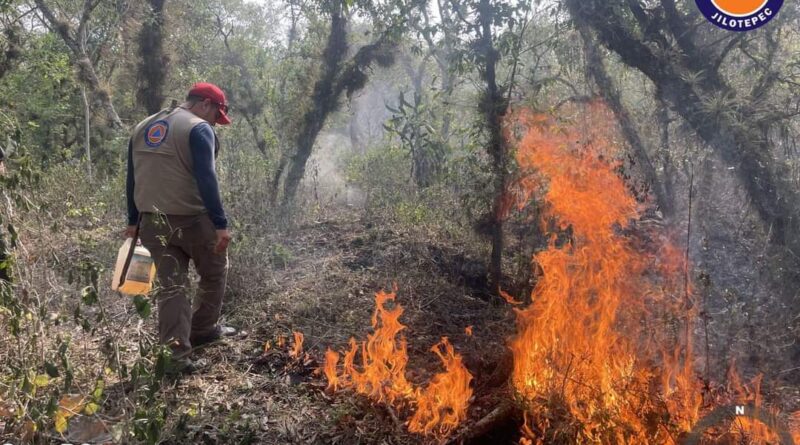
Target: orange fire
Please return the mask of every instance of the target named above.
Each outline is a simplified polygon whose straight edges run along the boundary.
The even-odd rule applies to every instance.
[[[435,375],[432,380],[424,390],[418,388],[415,392],[416,412],[409,422],[409,430],[416,433],[444,437],[466,417],[468,403],[472,393],[470,386],[472,377],[463,364],[460,356],[454,352],[454,348],[449,342],[446,336],[440,342],[431,349],[441,360],[445,368],[445,372]]]
[[[575,443],[670,443],[673,439],[662,423],[651,421],[653,414],[668,412],[672,421],[688,429],[697,418],[701,400],[697,379],[693,378],[691,342],[687,333],[691,333],[692,305],[690,292],[682,288],[683,259],[675,248],[662,238],[660,247],[644,249],[625,231],[643,210],[616,171],[619,166],[618,142],[607,125],[589,121],[599,116],[605,123],[613,120],[600,105],[589,106],[581,126],[564,124],[543,116],[522,116],[522,121],[528,128],[518,147],[517,160],[526,177],[516,183],[518,205],[523,205],[538,192],[544,205],[542,223],[545,228],[556,222],[558,231],[551,234],[548,248],[534,255],[535,266],[542,272],[532,293],[530,306],[517,309],[517,334],[510,343],[514,358],[512,384],[526,408],[525,443],[543,443],[548,440]],[[667,336],[661,321],[668,319],[673,325],[684,325],[680,335]],[[654,395],[670,409],[659,406]]]
[[[783,424],[780,413],[773,407],[764,406],[761,389],[763,375],[759,374],[749,382],[743,382],[736,370],[735,366],[732,362],[728,371],[727,385],[722,394],[717,396],[713,402],[719,406],[749,406],[754,407],[754,413],[758,416],[746,415],[737,415],[730,424],[720,426],[711,430],[709,435],[715,438],[715,443],[726,444],[771,444],[786,443],[790,440],[796,444],[800,438],[800,430],[797,425],[793,424],[792,419],[800,417],[800,411],[794,413],[787,424]]]
[[[639,203],[618,173],[620,153],[618,137],[607,123],[615,120],[601,104],[594,103],[579,111],[579,121],[564,123],[544,115],[519,115],[520,124],[528,128],[517,149],[517,162],[524,175],[515,182],[502,200],[501,213],[526,205],[535,197],[542,205],[542,228],[550,233],[548,247],[533,256],[538,279],[529,299],[518,299],[500,292],[516,313],[517,331],[509,345],[514,357],[511,383],[524,416],[520,445],[555,443],[584,444],[678,444],[697,425],[702,413],[734,403],[749,403],[760,407],[760,379],[743,385],[734,372],[729,377],[731,398],[717,400],[702,388],[695,371],[692,338],[699,307],[693,298],[686,251],[675,244],[667,234],[635,226],[648,205]],[[328,348],[323,369],[330,390],[350,389],[397,408],[415,410],[407,424],[410,431],[444,439],[466,418],[472,377],[446,338],[432,348],[446,370],[434,376],[424,390],[406,379],[407,345],[399,319],[403,312],[393,293],[378,292],[372,322],[373,331],[363,343],[352,339],[340,366],[340,354]],[[780,438],[774,424],[739,416],[729,425],[715,426],[716,443],[776,443]],[[792,420],[800,427],[800,412]],[[464,332],[471,337],[471,325]],[[800,440],[796,427],[793,438]]]
[[[405,379],[405,371],[408,360],[406,339],[399,333],[406,327],[398,321],[404,309],[396,303],[390,310],[385,306],[388,302],[394,303],[395,293],[376,292],[376,309],[372,318],[372,326],[375,331],[359,346],[355,339],[350,338],[350,349],[344,355],[344,372],[353,388],[359,393],[367,395],[377,401],[393,404],[400,399],[410,397],[414,391],[412,385]],[[360,371],[355,364],[356,355],[361,351]]]
[[[542,226],[552,231],[548,248],[534,255],[534,266],[541,272],[527,307],[516,307],[517,333],[510,343],[514,358],[512,384],[525,410],[521,444],[568,443],[639,444],[674,444],[695,426],[703,409],[745,402],[761,407],[759,378],[744,386],[733,371],[729,376],[731,400],[704,400],[699,378],[695,375],[692,336],[698,307],[693,297],[686,254],[662,233],[644,232],[634,227],[646,205],[637,202],[617,171],[621,165],[618,138],[605,122],[613,122],[613,116],[598,102],[581,110],[579,121],[565,124],[543,115],[520,115],[520,123],[528,128],[517,150],[517,161],[524,176],[516,182],[504,201],[509,212],[514,202],[521,208],[535,196],[543,203]],[[719,443],[778,443],[776,426],[743,416],[727,426]],[[511,305],[519,306],[519,301],[508,295],[502,295]],[[800,436],[797,429],[792,429],[795,440]]]
[[[330,349],[326,351],[323,371],[328,381],[328,388],[334,390],[349,388],[374,400],[402,408],[408,406],[417,409],[408,423],[409,431],[444,438],[465,419],[469,400],[472,394],[470,384],[472,377],[447,339],[443,338],[432,350],[442,361],[445,371],[435,375],[425,389],[417,388],[405,378],[408,359],[406,338],[400,332],[406,328],[399,320],[404,308],[395,302],[396,294],[381,291],[376,293],[376,308],[372,318],[373,333],[368,335],[366,341],[359,343],[351,337],[349,350],[344,353],[342,372],[337,371],[340,354]],[[360,352],[360,362],[355,362]]]
[[[301,332],[295,331],[293,333],[294,339],[294,343],[292,348],[289,352],[290,357],[296,359],[300,358],[303,351],[304,336]]]

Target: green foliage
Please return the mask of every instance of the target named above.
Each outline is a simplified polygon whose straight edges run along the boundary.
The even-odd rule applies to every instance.
[[[445,154],[445,144],[431,124],[436,121],[436,117],[430,107],[423,103],[421,93],[414,92],[413,102],[408,102],[403,91],[399,95],[397,108],[387,105],[387,109],[393,113],[392,118],[384,125],[384,129],[391,134],[397,135],[404,149],[409,151],[412,161],[412,175],[419,187],[423,188],[432,184],[443,166]]]
[[[292,252],[285,246],[277,243],[270,246],[270,260],[273,266],[278,269],[283,269],[287,267],[289,263],[292,259]]]
[[[409,152],[399,146],[389,146],[370,149],[362,156],[354,155],[346,162],[346,180],[364,190],[367,194],[368,207],[389,207],[401,197],[410,195],[413,189],[411,181],[411,163]]]

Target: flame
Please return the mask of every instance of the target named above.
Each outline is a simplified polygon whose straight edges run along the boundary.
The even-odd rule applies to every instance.
[[[328,388],[334,390],[349,388],[376,401],[399,407],[411,406],[417,409],[408,423],[409,431],[441,438],[445,437],[466,418],[467,407],[472,394],[470,386],[472,376],[463,364],[461,357],[445,337],[431,349],[439,358],[446,370],[435,375],[424,389],[417,388],[405,378],[408,359],[406,338],[400,333],[406,328],[399,320],[404,308],[395,302],[396,294],[380,291],[375,294],[376,308],[371,321],[373,333],[368,335],[366,341],[359,343],[352,337],[349,342],[349,348],[344,354],[341,374],[338,370],[340,354],[330,349],[326,351],[323,371],[328,381]]]
[[[758,374],[748,382],[743,382],[736,369],[735,364],[732,360],[728,370],[727,385],[724,392],[725,396],[719,397],[713,402],[718,405],[752,405],[762,414],[761,419],[757,419],[745,416],[737,416],[734,421],[718,434],[717,443],[744,444],[742,443],[763,444],[782,443],[782,438],[779,432],[781,427],[785,427],[793,442],[797,444],[800,437],[800,429],[793,419],[800,419],[800,410],[789,416],[789,422],[785,425],[779,425],[781,417],[779,412],[775,407],[765,407],[761,389],[763,378],[763,374]]]
[[[294,343],[292,348],[289,352],[290,357],[297,359],[302,355],[303,349],[304,336],[302,332],[294,331],[293,333],[294,339]]]
[[[472,377],[463,364],[460,356],[456,354],[447,337],[443,337],[440,342],[430,349],[441,359],[446,371],[435,375],[431,382],[424,390],[417,390],[415,396],[417,410],[409,422],[409,430],[413,432],[442,437],[446,436],[466,418],[468,402],[472,394],[470,384]]]
[[[325,355],[325,359],[323,369],[324,374],[328,381],[327,389],[334,391],[338,390],[340,384],[337,372],[337,366],[341,355],[330,348],[327,348]]]
[[[500,296],[508,303],[515,306],[522,305],[523,303],[517,300],[512,296],[506,292],[502,290],[499,290]]]
[[[535,254],[532,262],[538,277],[528,305],[501,290],[501,296],[515,308],[517,332],[508,344],[515,358],[510,382],[523,413],[520,445],[555,443],[638,444],[675,444],[695,426],[703,411],[744,401],[761,407],[760,376],[744,385],[732,365],[725,393],[734,397],[704,400],[705,393],[693,367],[695,360],[692,338],[698,310],[689,278],[688,254],[666,233],[634,227],[648,204],[637,202],[618,172],[621,165],[618,139],[613,129],[604,123],[614,119],[601,103],[593,103],[580,110],[581,124],[561,122],[547,116],[519,113],[519,122],[528,128],[517,149],[517,162],[524,175],[515,181],[501,199],[499,219],[506,218],[513,207],[522,208],[535,197],[543,204],[541,225],[550,235],[547,248]],[[407,424],[410,431],[443,439],[465,420],[471,393],[471,376],[445,336],[432,350],[443,363],[444,371],[434,376],[424,389],[406,380],[407,345],[399,319],[403,312],[393,293],[378,292],[372,322],[373,331],[363,343],[351,338],[339,372],[340,353],[327,349],[323,370],[330,390],[352,389],[377,401],[415,410]],[[722,427],[723,443],[776,443],[780,438],[774,426],[755,419],[741,417]],[[800,411],[791,418],[792,438],[800,440]],[[472,326],[465,327],[465,334],[472,336]]]
[[[348,378],[350,383],[357,392],[368,396],[379,402],[387,402],[392,404],[399,399],[411,396],[414,392],[412,387],[405,377],[405,371],[408,360],[406,339],[401,336],[397,340],[398,334],[406,327],[398,321],[404,309],[396,304],[390,309],[386,308],[386,303],[394,303],[395,294],[381,291],[376,294],[376,308],[372,318],[373,333],[367,336],[367,340],[359,345],[354,339],[350,338],[350,349],[344,354],[344,373]],[[356,354],[361,351],[361,372],[355,364]]]
[[[514,359],[512,384],[526,409],[523,443],[542,443],[545,438],[581,443],[668,443],[672,440],[662,426],[647,421],[648,415],[664,411],[650,394],[659,393],[672,419],[685,431],[696,421],[702,400],[692,369],[691,324],[693,313],[690,289],[682,288],[684,263],[678,249],[662,238],[655,248],[643,249],[625,230],[643,209],[617,173],[620,154],[613,130],[595,121],[583,126],[565,125],[541,115],[521,115],[521,122],[529,126],[517,150],[517,163],[527,175],[515,183],[514,194],[520,208],[538,192],[544,204],[542,219],[543,228],[558,223],[546,249],[535,254],[534,263],[541,272],[528,307],[516,308],[517,333],[510,343]],[[597,118],[613,121],[601,104],[592,104],[584,116],[587,121]],[[683,326],[682,334],[669,337],[656,314]]]

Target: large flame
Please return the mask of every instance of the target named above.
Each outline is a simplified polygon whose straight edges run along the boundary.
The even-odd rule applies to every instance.
[[[323,371],[328,381],[328,388],[334,390],[349,388],[374,400],[402,408],[409,406],[416,411],[408,422],[409,431],[437,437],[445,437],[465,419],[468,405],[472,392],[470,385],[472,376],[463,364],[461,357],[445,337],[431,349],[439,358],[446,370],[435,375],[424,389],[415,386],[405,378],[408,360],[406,339],[400,332],[406,328],[399,320],[404,308],[395,302],[396,293],[376,292],[376,308],[372,318],[373,333],[368,335],[366,341],[359,343],[351,337],[349,350],[344,353],[342,372],[337,371],[340,354],[330,349],[326,351]],[[360,362],[356,362],[360,352]]]
[[[519,302],[507,294],[503,297],[516,307],[517,333],[510,343],[514,358],[512,383],[525,412],[521,443],[675,444],[695,426],[703,410],[730,403],[750,402],[760,407],[759,381],[744,386],[732,372],[733,398],[727,401],[703,400],[702,386],[695,373],[692,334],[698,308],[693,298],[686,255],[662,233],[635,227],[647,205],[638,203],[619,174],[620,143],[608,123],[614,120],[602,104],[594,103],[579,111],[581,116],[569,124],[541,115],[522,114],[519,122],[527,128],[516,153],[520,170],[525,173],[504,200],[506,212],[515,204],[522,207],[538,193],[543,204],[542,225],[552,232],[548,248],[534,255],[534,262],[540,273],[528,307],[519,307]],[[774,443],[778,436],[772,426],[741,416],[724,432],[726,443]]]
[[[529,175],[517,183],[517,194],[523,203],[536,193],[542,193],[544,227],[556,225],[547,249],[536,254],[533,261],[541,272],[527,307],[516,309],[518,333],[510,343],[514,358],[512,383],[526,410],[525,434],[527,443],[549,440],[576,443],[669,443],[670,436],[652,416],[668,412],[672,423],[682,424],[686,430],[697,418],[702,399],[692,371],[691,331],[692,307],[690,293],[681,287],[683,264],[678,250],[664,240],[648,240],[656,245],[644,247],[626,232],[643,210],[617,172],[619,155],[613,131],[601,123],[611,121],[600,105],[593,105],[582,117],[582,126],[562,124],[544,116],[523,116],[523,123],[528,127],[516,153],[519,167]],[[666,336],[660,323],[671,323],[674,332]]]
[[[517,159],[522,175],[502,198],[499,217],[504,218],[515,204],[521,208],[535,198],[542,203],[542,228],[550,234],[548,247],[533,256],[538,278],[529,303],[500,292],[516,313],[517,334],[509,341],[514,359],[511,383],[524,415],[520,444],[677,444],[698,426],[699,418],[716,408],[742,402],[761,407],[760,377],[744,385],[732,368],[723,397],[714,397],[696,375],[692,336],[698,309],[692,293],[686,249],[678,247],[664,231],[644,228],[640,223],[647,204],[638,203],[620,175],[620,141],[608,123],[615,121],[602,104],[593,103],[578,111],[578,119],[565,123],[543,115],[519,114],[519,121],[526,131],[518,146]],[[403,410],[415,409],[408,423],[409,431],[444,438],[466,418],[472,377],[446,338],[432,348],[446,370],[434,376],[424,390],[406,379],[407,346],[394,293],[378,292],[372,322],[373,331],[363,343],[352,338],[339,372],[340,354],[328,348],[323,369],[331,390],[350,389]],[[715,426],[709,435],[715,443],[775,443],[780,438],[775,425],[740,416],[732,424]],[[800,424],[800,413],[794,413],[793,422]],[[472,335],[471,325],[464,332]]]

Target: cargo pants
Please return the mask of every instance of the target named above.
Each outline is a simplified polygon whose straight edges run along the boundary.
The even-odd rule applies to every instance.
[[[212,335],[215,331],[221,309],[226,282],[228,263],[226,253],[217,254],[213,252],[217,239],[216,230],[208,214],[190,216],[143,213],[139,234],[142,243],[150,252],[156,266],[156,278],[155,294],[158,310],[158,327],[160,343],[171,346],[174,357],[185,357],[191,350],[191,338]],[[200,278],[193,306],[190,302],[188,268],[191,259]]]

